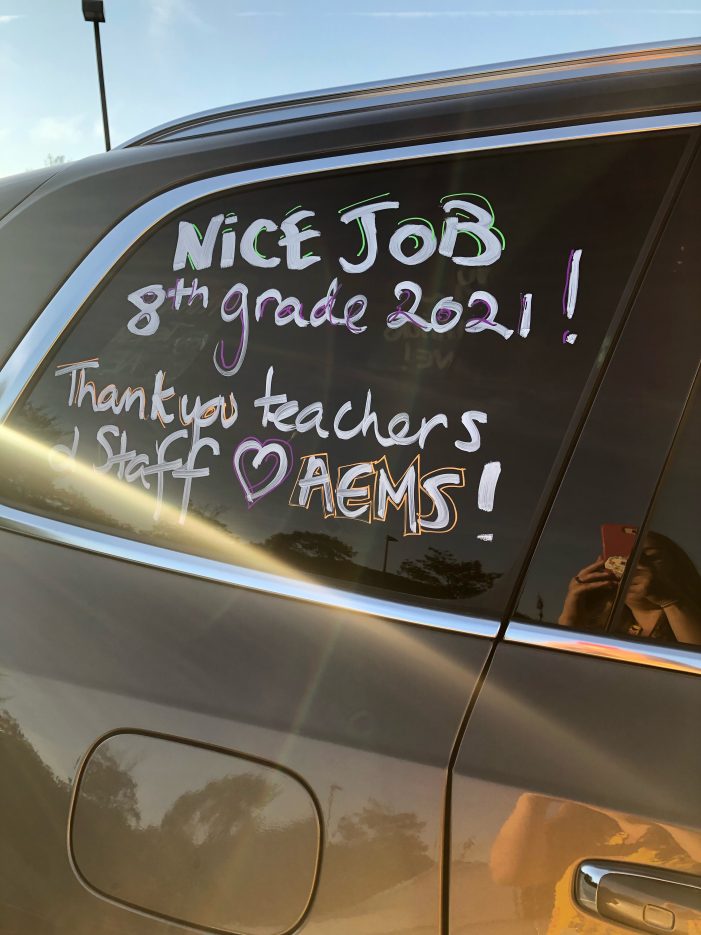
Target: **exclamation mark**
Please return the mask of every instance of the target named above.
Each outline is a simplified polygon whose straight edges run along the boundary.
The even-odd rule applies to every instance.
[[[521,308],[518,329],[519,336],[525,338],[530,334],[532,294],[530,293],[520,295],[520,304]]]
[[[491,512],[493,509],[496,486],[501,472],[501,464],[498,460],[485,464],[481,476],[478,489],[478,506],[481,511]],[[477,538],[486,541],[492,541],[493,537],[491,533],[478,534]]]
[[[575,309],[577,298],[579,278],[579,271],[582,252],[582,248],[570,251],[568,262],[565,286],[562,302],[563,308],[563,313],[568,319],[572,319]],[[578,334],[565,330],[562,337],[562,344],[574,344]]]

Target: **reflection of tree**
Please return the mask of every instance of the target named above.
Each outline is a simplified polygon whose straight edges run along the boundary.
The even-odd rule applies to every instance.
[[[0,876],[0,905],[14,893],[16,903],[22,905],[21,894],[29,895],[34,887],[39,894],[46,884],[51,889],[53,870],[51,866],[51,839],[63,841],[69,789],[42,761],[23,733],[17,722],[4,710],[0,715],[0,754],[2,765],[0,772],[0,796],[2,803],[2,834],[0,838],[0,865],[4,869]],[[43,839],[45,845],[39,849],[36,844]],[[45,884],[38,883],[45,876]]]
[[[55,417],[48,414],[44,408],[35,406],[31,403],[27,403],[22,410],[21,418],[30,430],[32,437],[37,436],[47,445],[52,446],[56,444],[60,441],[63,431],[59,425]]]
[[[108,785],[114,792],[99,810],[90,792],[94,782],[102,789],[102,773],[92,776],[92,765],[82,787],[89,807],[76,827],[79,834],[78,863],[94,881],[122,898],[183,919],[208,919],[215,928],[225,913],[243,929],[264,925],[283,929],[290,924],[290,906],[301,906],[308,890],[310,863],[316,850],[317,830],[313,821],[277,812],[274,821],[266,810],[281,793],[282,788],[253,770],[218,778],[179,796],[156,824],[147,824],[143,816],[139,823],[128,826],[126,813],[117,824],[113,807],[118,800],[128,812],[131,802],[119,791],[130,787],[131,776],[124,772],[121,782],[110,779]],[[351,907],[414,878],[435,866],[422,835],[424,825],[413,812],[397,812],[372,798],[357,812],[343,815],[325,844],[324,857],[324,884],[318,895],[318,912],[323,913]]]
[[[426,853],[427,847],[419,835],[426,823],[419,821],[413,812],[394,812],[371,798],[368,804],[358,812],[340,819],[336,831],[338,837],[347,844],[352,845],[362,844],[382,840],[385,847],[391,842],[401,843],[420,854]]]
[[[0,929],[8,935],[34,935],[38,933],[69,932],[74,935],[105,935],[119,931],[118,910],[105,906],[78,885],[66,857],[66,835],[70,797],[70,784],[56,775],[41,758],[22,731],[16,720],[5,711],[0,711],[0,800],[2,804],[2,833],[0,837]],[[107,791],[99,806],[94,801],[87,804],[92,818],[100,812],[108,816],[102,828],[111,839],[127,828],[121,810],[129,811],[128,798],[123,792],[129,785],[129,777],[119,771],[113,761],[105,760],[100,766],[101,779],[105,789],[115,791],[120,802],[113,808]],[[130,935],[144,935],[152,929],[138,918],[129,924]]]
[[[165,915],[226,929],[235,922],[237,928],[249,930],[262,927],[281,932],[294,923],[306,905],[317,853],[318,830],[309,810],[303,817],[296,806],[288,816],[283,807],[272,814],[265,812],[282,790],[254,768],[208,781],[198,789],[195,777],[189,790],[178,796],[159,820],[149,823],[143,814],[139,823],[128,826],[128,814],[123,812],[119,823],[115,819],[113,798],[96,810],[92,787],[103,788],[100,772],[93,774],[92,760],[86,772],[76,816],[74,844],[78,865],[89,880],[102,891]],[[167,781],[161,789],[162,777],[146,772],[140,777],[145,798],[167,793]],[[122,789],[134,781],[128,770],[122,770]]]
[[[355,550],[337,537],[322,533],[296,530],[290,533],[277,533],[270,537],[261,546],[277,553],[290,554],[296,554],[301,557],[318,560],[324,562],[350,562],[356,554]]]
[[[421,835],[424,825],[413,812],[397,812],[371,798],[368,803],[356,813],[342,817],[339,821],[332,840],[328,843],[325,856],[325,886],[319,894],[319,912],[358,903],[415,877],[432,867],[433,862],[427,853],[428,848]]]
[[[473,597],[491,588],[495,580],[500,577],[499,573],[484,572],[480,560],[463,561],[456,558],[451,552],[430,547],[425,556],[419,559],[403,561],[399,568],[400,574],[439,589],[444,597],[459,598]]]
[[[97,749],[90,762],[91,784],[84,792],[85,799],[101,809],[111,809],[119,813],[129,826],[138,826],[140,819],[136,790],[136,783],[129,773],[121,768],[114,756],[107,749]]]
[[[278,795],[279,790],[260,775],[245,774],[212,781],[203,788],[180,796],[166,814],[161,823],[161,831],[167,834],[185,834],[196,844],[213,844],[224,839],[233,837],[245,830],[251,831],[257,829],[260,812]]]
[[[288,563],[315,577],[328,576],[338,585],[344,581],[433,598],[449,599],[471,597],[488,590],[500,574],[483,571],[480,561],[459,561],[452,553],[431,548],[421,559],[402,561],[398,574],[382,571],[355,562],[356,551],[338,537],[310,531],[295,530],[288,533],[276,533],[258,545],[277,554]]]
[[[216,529],[221,532],[233,537],[232,530],[226,522],[220,518],[226,511],[226,505],[200,504],[199,505],[190,503],[188,510],[188,516],[194,516],[206,523],[209,526]]]
[[[0,911],[3,931],[24,933],[46,931],[53,923],[51,904],[58,903],[68,874],[62,871],[57,855],[62,857],[69,789],[43,763],[22,732],[16,721],[3,711],[0,715],[0,795],[2,803],[2,833],[0,837]]]

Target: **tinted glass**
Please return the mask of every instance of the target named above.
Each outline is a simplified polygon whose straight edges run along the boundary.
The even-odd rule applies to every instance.
[[[625,561],[637,544],[637,532],[644,522],[698,365],[701,342],[701,281],[698,272],[701,250],[697,207],[701,194],[701,164],[697,158],[685,182],[638,295],[556,499],[532,561],[518,607],[518,619],[604,632],[608,627],[620,635],[621,627],[635,636],[637,624],[612,624],[608,621]],[[679,515],[690,525],[698,518],[698,498],[688,495]],[[672,537],[684,551],[690,549],[688,538],[667,530],[654,519],[649,528]],[[661,626],[654,635],[659,638],[670,632]],[[646,624],[638,635],[652,632]],[[609,569],[602,565],[609,558]]]
[[[652,510],[640,547],[633,556],[634,566],[629,572],[626,595],[609,628],[612,633],[683,644],[701,645],[701,539],[699,489],[699,474],[701,470],[701,388],[698,383]]]
[[[303,177],[285,183],[238,190],[190,206],[149,235],[110,279],[55,350],[8,422],[2,490],[10,504],[124,536],[287,575],[300,575],[422,600],[500,612],[539,498],[583,386],[607,346],[620,297],[680,153],[684,137],[666,135],[544,146]]]

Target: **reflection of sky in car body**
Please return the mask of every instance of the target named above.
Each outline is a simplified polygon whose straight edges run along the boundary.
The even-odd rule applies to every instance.
[[[342,179],[318,177],[254,190],[235,193],[187,210],[180,216],[204,229],[213,213],[235,210],[239,235],[258,216],[280,221],[289,207],[299,204],[317,213],[311,220],[322,236],[308,243],[323,259],[304,270],[256,269],[237,259],[231,269],[213,268],[172,272],[177,226],[175,219],[146,241],[108,283],[82,321],[59,347],[31,395],[31,404],[53,418],[69,444],[74,423],[81,425],[80,457],[101,464],[105,456],[94,440],[98,426],[113,423],[128,430],[129,447],[153,456],[154,444],[180,425],[163,426],[128,416],[67,407],[70,377],[53,377],[55,365],[99,355],[101,368],[87,373],[99,389],[109,383],[145,387],[148,399],[157,369],[166,369],[166,385],[191,398],[236,394],[240,419],[226,433],[213,426],[201,433],[220,439],[221,455],[212,459],[205,450],[197,463],[212,464],[211,477],[193,480],[190,510],[213,514],[236,535],[259,544],[274,533],[311,530],[338,537],[357,551],[356,563],[379,568],[387,534],[399,539],[390,548],[389,570],[395,572],[403,560],[421,558],[430,547],[449,550],[462,560],[481,560],[484,570],[507,574],[516,557],[571,414],[603,340],[678,151],[675,140],[637,139],[563,145],[342,174]],[[274,364],[273,390],[305,404],[324,402],[324,426],[330,430],[336,410],[348,399],[354,404],[345,424],[354,425],[361,419],[369,388],[382,433],[392,415],[409,411],[413,434],[422,418],[446,412],[449,426],[432,431],[421,454],[421,473],[446,466],[467,468],[467,487],[451,491],[459,510],[458,526],[449,534],[402,538],[402,516],[391,511],[386,524],[322,518],[318,494],[307,511],[287,506],[302,454],[328,451],[333,478],[338,466],[387,456],[394,478],[400,477],[418,450],[416,446],[381,448],[371,432],[347,442],[263,428],[253,401],[264,394],[266,370]],[[487,193],[508,246],[499,260],[489,267],[460,268],[437,253],[420,266],[403,266],[388,255],[387,242],[399,219],[417,215],[439,225],[441,196],[461,190]],[[395,306],[394,285],[402,279],[413,279],[425,289],[419,312],[427,318],[437,297],[453,296],[464,305],[474,289],[489,289],[500,303],[497,321],[517,329],[520,293],[534,294],[530,337],[464,333],[463,324],[481,310],[465,308],[460,325],[446,334],[415,337],[413,325],[390,332],[384,321]],[[278,328],[269,320],[253,321],[254,296],[271,287],[301,299],[307,311],[337,275],[341,284],[340,303],[357,293],[368,295],[364,334],[350,334],[345,327]],[[249,435],[288,438],[298,461],[285,485],[247,510],[230,464],[235,443]],[[199,302],[175,311],[164,302],[158,333],[146,338],[129,333],[125,326],[136,310],[125,298],[133,290],[157,282],[169,288],[180,274],[209,286],[209,308],[204,312]],[[338,208],[371,194],[389,191],[401,209],[377,213],[379,256],[372,269],[356,276],[339,269],[338,256],[354,259],[360,243],[357,226],[338,224]],[[249,286],[250,334],[247,358],[234,378],[220,377],[211,361],[219,338],[235,349],[240,330],[220,320],[219,305],[227,288],[239,280]],[[571,324],[562,316],[562,294],[569,250],[583,249],[577,308]],[[477,485],[483,464],[501,460],[502,469],[492,513],[477,511]],[[478,452],[464,454],[452,442],[466,437],[459,418],[466,409],[487,412]],[[473,599],[474,606],[498,612],[506,579],[485,596]],[[441,353],[426,370],[418,368],[414,347]],[[260,246],[271,255],[281,255],[276,233],[262,235]],[[166,479],[166,497],[177,507],[183,482]],[[579,335],[574,345],[563,345],[562,333],[566,324]],[[646,168],[652,159],[661,167],[652,182]],[[471,250],[468,238],[459,238],[456,253]],[[57,489],[72,482],[66,475],[52,478]],[[477,541],[480,533],[494,533],[494,542]]]

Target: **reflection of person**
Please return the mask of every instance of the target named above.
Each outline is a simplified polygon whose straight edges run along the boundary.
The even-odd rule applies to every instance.
[[[701,576],[687,554],[670,538],[655,532],[648,532],[638,564],[629,582],[623,610],[613,632],[663,641],[701,645]],[[604,628],[615,597],[618,575],[606,568],[601,555],[597,561],[580,570],[570,581],[562,612],[558,620],[559,625],[587,630]]]
[[[581,861],[595,856],[597,860],[618,860],[696,873],[701,869],[701,840],[696,832],[659,822],[649,822],[618,812],[530,793],[520,795],[514,808],[495,838],[490,857],[490,872],[495,883],[518,888],[522,916],[540,921],[535,930],[552,935],[575,932],[579,935],[596,935],[603,931],[600,920],[588,920],[577,910],[572,899],[573,882],[577,866]],[[690,928],[689,932],[701,935],[699,928]]]

